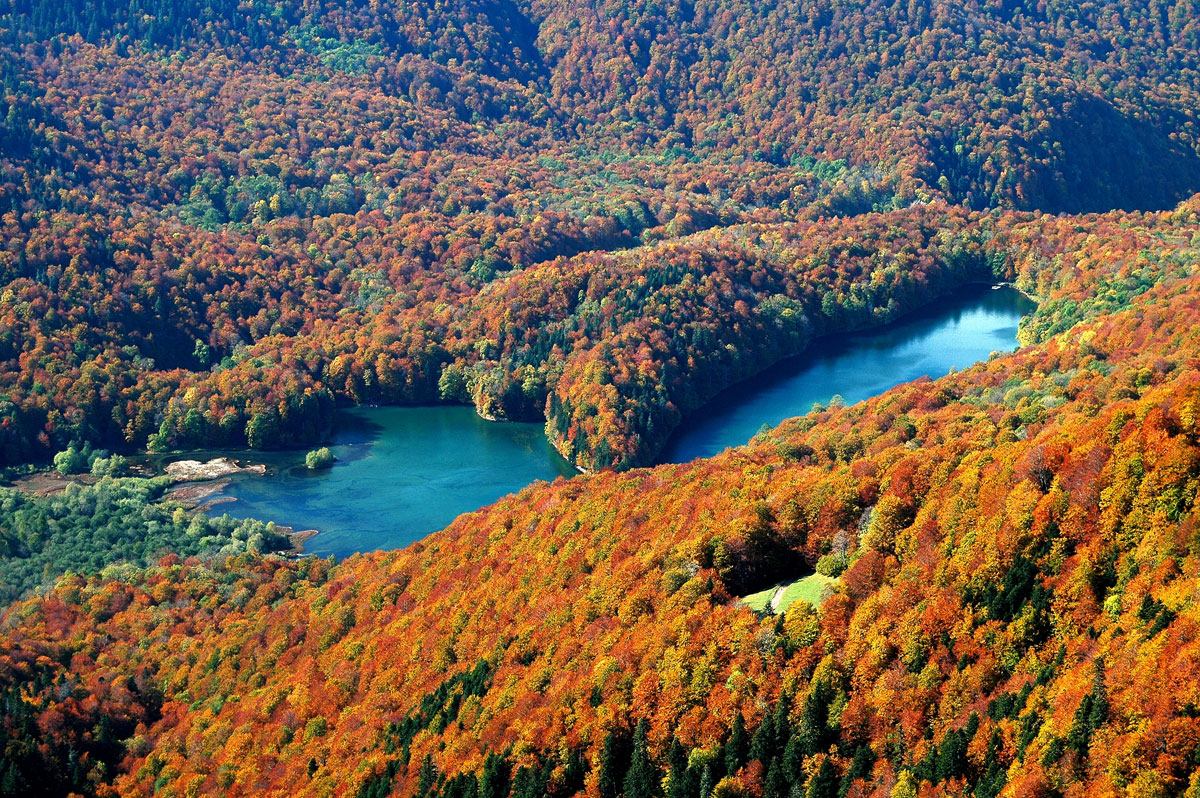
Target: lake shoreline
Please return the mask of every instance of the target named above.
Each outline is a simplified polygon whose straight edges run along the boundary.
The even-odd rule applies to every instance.
[[[236,473],[218,496],[237,500],[218,509],[235,517],[270,520],[302,530],[318,529],[319,537],[305,536],[305,554],[341,558],[360,551],[403,547],[443,528],[463,513],[474,511],[537,481],[549,482],[573,475],[573,469],[551,447],[542,424],[487,422],[468,407],[445,405],[357,407],[345,408],[328,445],[337,459],[329,470],[314,471],[304,467],[302,448],[249,454],[269,467],[266,475]],[[248,453],[241,450],[224,454],[237,458]]]
[[[900,313],[892,319],[876,324],[850,325],[843,329],[824,332],[810,337],[798,351],[780,357],[749,375],[717,390],[690,411],[682,412],[678,423],[674,425],[661,444],[651,456],[649,466],[681,462],[663,455],[671,450],[672,444],[689,423],[704,423],[703,411],[724,395],[737,392],[739,388],[752,384],[784,365],[804,358],[818,346],[840,337],[850,337],[876,333],[882,333],[936,311],[938,303],[957,297],[961,300],[974,291],[979,290],[981,297],[986,296],[984,289],[991,291],[1010,288],[1036,305],[1037,301],[1011,283],[997,280],[970,280],[951,287],[918,306]],[[807,410],[796,414],[803,415]]]
[[[945,313],[969,315],[997,302],[1003,290],[1009,290],[1023,302],[1032,304],[1031,308],[1021,311],[1012,310],[1013,337],[997,348],[1012,350],[1021,346],[1016,334],[1021,320],[1036,308],[1036,303],[1009,283],[994,281],[975,281],[957,286],[934,301],[883,324],[845,332],[839,332],[813,337],[801,353],[783,358],[752,376],[725,388],[709,399],[702,408],[705,412],[686,415],[656,456],[654,464],[683,463],[702,457],[714,456],[727,448],[748,443],[762,426],[773,427],[789,418],[805,415],[811,408],[789,396],[787,400],[790,405],[787,415],[764,416],[762,422],[753,429],[743,429],[741,437],[721,448],[698,449],[683,444],[687,439],[698,437],[700,430],[711,427],[719,417],[743,412],[750,397],[763,392],[776,392],[794,375],[816,368],[830,357],[844,357],[874,338],[883,339],[932,324]],[[874,384],[870,390],[857,395],[852,391],[836,390],[811,397],[813,403],[825,401],[840,395],[849,403],[858,402],[905,382],[924,376],[940,376],[952,369],[967,367],[985,360],[994,349],[976,351],[969,361],[909,374],[903,378]],[[839,377],[832,377],[831,382],[859,379],[860,375],[844,373]],[[892,369],[902,369],[905,363],[890,363]]]
[[[469,405],[438,403],[426,405],[349,406],[340,410],[329,445],[339,458],[332,468],[318,473],[303,468],[304,448],[263,452],[245,449],[200,453],[179,452],[165,457],[224,457],[235,461],[240,471],[221,477],[227,481],[200,499],[208,510],[322,530],[317,550],[310,553],[312,533],[299,541],[306,554],[344,556],[361,551],[403,547],[443,527],[460,514],[478,509],[533,482],[591,473],[563,459],[545,434],[544,424],[484,419]],[[1004,328],[1012,333],[993,348],[988,329],[971,331],[966,337],[983,336],[983,344],[950,364],[932,364],[927,373],[935,376],[985,360],[991,350],[1016,348],[1015,326],[1027,311],[1018,312],[1012,298],[1026,302],[1025,293],[1014,289],[1007,301],[996,295],[1012,285],[992,280],[958,286],[918,309],[885,323],[850,332],[811,337],[805,348],[720,391],[675,428],[687,432],[710,425],[732,406],[736,410],[754,391],[790,377],[792,363],[806,369],[840,359],[869,357],[889,351],[912,337],[911,329],[951,327],[985,308],[1007,307]],[[651,465],[686,462],[750,442],[760,423],[773,427],[780,419],[767,418],[748,431],[729,433],[719,449],[680,457],[675,434],[664,444]],[[869,396],[889,389],[895,368],[858,363],[850,369],[850,377],[869,377]],[[790,398],[783,419],[809,413],[809,403]],[[520,457],[524,470],[540,462],[526,478],[513,472],[510,456]],[[525,441],[505,455],[486,447],[510,446],[518,440]],[[862,399],[834,382],[828,391]],[[262,462],[261,469],[247,469],[241,464],[250,459]]]

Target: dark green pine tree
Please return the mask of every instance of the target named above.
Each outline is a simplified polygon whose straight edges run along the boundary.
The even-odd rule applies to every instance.
[[[449,780],[441,791],[440,798],[478,798],[478,780],[476,775],[472,773],[463,773]]]
[[[803,769],[805,754],[803,741],[798,733],[793,733],[789,738],[783,752],[782,759],[783,772],[786,779],[789,783],[798,783],[803,784],[804,780]]]
[[[27,790],[26,783],[18,769],[16,763],[0,759],[0,795],[11,796],[26,794]]]
[[[734,720],[732,728],[724,750],[724,763],[726,775],[731,775],[737,772],[746,761],[747,748],[745,724],[742,716],[739,711]]]
[[[939,782],[966,775],[968,770],[967,749],[978,729],[979,719],[977,714],[973,713],[964,729],[948,732],[938,750],[934,766],[933,781]]]
[[[999,795],[1007,780],[1007,771],[1000,761],[1000,754],[1003,749],[1003,742],[998,728],[993,733],[989,743],[986,759],[987,763],[983,772],[975,785],[975,798],[995,798]]]
[[[688,765],[688,757],[687,750],[677,738],[673,738],[668,753],[668,774],[666,798],[691,798],[696,792],[693,775]]]
[[[792,730],[790,716],[792,701],[790,693],[784,692],[776,706],[774,714],[774,729],[776,749],[775,754],[781,754],[783,749],[790,737]]]
[[[537,767],[522,766],[517,772],[512,781],[511,798],[544,798],[548,794],[548,790],[552,766],[548,762],[547,766]]]
[[[803,751],[807,755],[815,754],[824,750],[831,740],[832,735],[828,725],[829,708],[835,696],[833,688],[823,681],[818,681],[813,684],[804,703],[798,730]]]
[[[486,757],[479,785],[479,798],[505,798],[509,793],[509,782],[510,766],[505,758],[492,752]]]
[[[829,759],[824,758],[820,767],[810,780],[806,793],[806,798],[838,798],[839,779],[836,771]]]
[[[417,793],[421,796],[431,796],[435,794],[437,783],[438,771],[431,757],[428,753],[422,761],[418,774]]]
[[[761,761],[764,765],[775,755],[775,719],[773,714],[767,714],[762,721],[752,737],[749,752],[749,759]]]
[[[763,798],[788,798],[789,787],[780,758],[775,757],[771,759],[766,771],[763,786]]]
[[[1095,670],[1092,692],[1086,695],[1078,708],[1067,736],[1067,745],[1075,751],[1080,761],[1087,760],[1093,733],[1108,720],[1109,707],[1105,682],[1105,665],[1102,658],[1098,658],[1094,665]]]
[[[580,750],[574,749],[568,754],[558,791],[559,794],[572,795],[580,792],[583,788],[588,769],[586,759]]]
[[[843,798],[847,795],[854,781],[870,778],[876,757],[874,752],[869,745],[860,744],[855,750],[851,763],[845,775],[843,776],[839,790],[839,796]]]
[[[711,763],[705,763],[700,780],[699,794],[700,798],[710,798],[716,781]]]
[[[648,723],[645,718],[639,720],[635,730],[630,765],[623,783],[625,798],[653,798],[658,794],[659,778],[658,771],[651,760],[648,749]]]
[[[628,770],[629,762],[629,746],[626,736],[618,731],[610,730],[606,736],[599,763],[598,787],[602,798],[620,798],[624,777]]]

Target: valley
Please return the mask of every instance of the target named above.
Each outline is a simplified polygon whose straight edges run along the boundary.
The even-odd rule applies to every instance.
[[[305,552],[342,558],[356,552],[403,547],[448,524],[456,515],[476,510],[537,480],[548,481],[574,473],[546,441],[538,424],[515,422],[488,423],[464,407],[358,408],[340,416],[331,447],[337,458],[332,470],[314,473],[301,467],[302,453],[240,453],[272,464],[270,475],[239,474],[212,498],[219,502],[212,512],[243,518],[267,519],[296,528],[315,528],[319,533],[305,543]],[[663,462],[684,462],[748,443],[759,429],[807,412],[814,403],[827,403],[837,395],[850,402],[861,401],[899,383],[921,377],[935,378],[1016,346],[1017,322],[1033,305],[1010,288],[971,286],[878,330],[814,341],[803,354],[776,366],[725,393],[684,421],[683,430],[659,457]]]
[[[1200,9],[1197,0],[590,0],[0,0],[0,798],[1092,798],[1200,798]]]

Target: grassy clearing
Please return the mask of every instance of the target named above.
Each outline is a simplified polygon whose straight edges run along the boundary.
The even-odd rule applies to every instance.
[[[783,594],[778,604],[777,611],[782,612],[793,603],[799,599],[818,607],[827,590],[831,588],[837,582],[836,578],[814,573],[793,582],[785,587]]]
[[[756,612],[761,612],[766,608],[777,590],[779,586],[773,586],[768,589],[751,594],[741,599],[742,602]]]
[[[797,600],[802,600],[814,606],[818,606],[829,588],[836,583],[837,579],[814,573],[786,584],[774,586],[747,596],[740,600],[757,613],[768,609],[777,592],[782,591],[774,612],[781,613]]]

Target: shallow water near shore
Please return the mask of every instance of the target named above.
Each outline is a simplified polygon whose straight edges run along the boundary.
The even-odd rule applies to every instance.
[[[305,553],[343,557],[356,552],[401,547],[445,526],[459,514],[482,507],[537,480],[551,480],[576,473],[551,447],[540,424],[496,423],[483,420],[465,406],[355,408],[342,412],[330,447],[337,459],[332,468],[314,472],[303,467],[303,453],[249,454],[250,459],[265,461],[271,469],[266,476],[236,475],[217,497],[237,500],[217,505],[213,512],[275,521],[300,530],[312,528],[319,532],[305,543]]]

